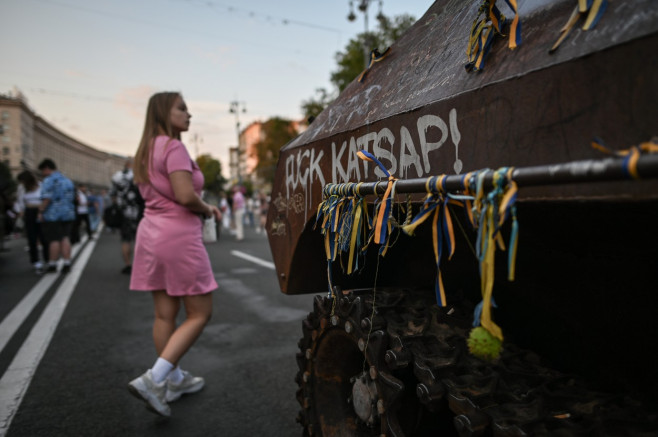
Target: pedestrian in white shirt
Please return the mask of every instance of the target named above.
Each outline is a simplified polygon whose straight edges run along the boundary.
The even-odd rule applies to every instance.
[[[44,262],[48,260],[48,244],[42,231],[40,222],[38,221],[39,209],[41,202],[41,186],[34,174],[26,170],[19,174],[17,178],[20,184],[17,191],[17,196],[16,209],[19,216],[23,218],[25,230],[28,242],[30,262],[32,263],[37,274],[43,273]],[[39,243],[41,244],[42,256],[41,260],[39,256]]]

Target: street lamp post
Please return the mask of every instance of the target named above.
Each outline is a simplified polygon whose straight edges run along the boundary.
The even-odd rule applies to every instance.
[[[237,145],[237,170],[238,183],[242,185],[242,177],[240,169],[241,163],[241,156],[240,133],[240,123],[239,116],[240,112],[246,113],[246,106],[245,102],[240,102],[236,100],[231,102],[229,112],[235,115],[236,123]]]

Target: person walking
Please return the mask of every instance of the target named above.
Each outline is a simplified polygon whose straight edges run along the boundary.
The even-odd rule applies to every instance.
[[[246,203],[245,198],[242,192],[242,186],[233,186],[232,207],[232,212],[234,219],[236,238],[237,241],[242,241],[244,238],[244,219],[246,207]]]
[[[88,198],[85,185],[79,183],[76,195],[77,202],[75,202],[76,208],[76,217],[71,234],[71,244],[77,244],[80,240],[80,228],[83,222],[85,223],[86,230],[89,240],[93,239],[93,231],[92,231],[89,213],[89,198]]]
[[[212,291],[217,288],[207,252],[202,241],[202,218],[214,216],[216,220],[221,220],[221,214],[217,207],[204,202],[200,196],[204,181],[202,173],[180,140],[180,133],[188,130],[191,116],[180,93],[165,92],[153,95],[149,101],[143,135],[135,157],[134,177],[146,205],[144,216],[138,227],[130,286],[131,290],[151,292],[156,313],[153,325],[153,339],[158,357],[152,367],[129,383],[130,392],[146,403],[148,408],[163,416],[171,416],[169,404],[184,394],[200,391],[205,383],[204,378],[194,376],[180,368],[179,362],[200,335],[211,316],[212,308]],[[181,304],[185,307],[186,319],[177,327],[176,320]]]
[[[231,220],[231,212],[230,205],[226,193],[222,191],[220,194],[219,208],[222,215],[222,226],[225,230],[229,231],[231,226],[230,224]]]
[[[139,222],[143,215],[144,205],[144,201],[137,187],[134,182],[133,165],[132,159],[127,159],[124,165],[124,169],[115,173],[112,178],[112,187],[111,192],[112,202],[117,204],[120,208],[122,217],[120,229],[121,247],[121,252],[124,262],[124,266],[120,273],[125,274],[130,274],[132,269],[133,257],[133,247]]]
[[[48,244],[42,231],[40,222],[38,221],[39,209],[41,202],[41,185],[31,171],[25,170],[16,177],[20,184],[18,189],[16,206],[19,214],[23,219],[29,250],[29,258],[37,274],[43,273],[44,262],[48,262],[49,256]],[[43,263],[40,259],[38,247],[41,243]]]
[[[101,216],[102,216],[101,199],[95,192],[91,190],[87,192],[88,206],[91,233],[95,233]]]
[[[71,266],[71,244],[69,238],[75,217],[75,209],[74,205],[75,189],[73,182],[59,172],[53,160],[47,158],[42,161],[38,167],[44,177],[41,189],[41,204],[39,208],[39,219],[42,223],[42,228],[46,238],[49,242],[49,261],[47,269],[48,273],[57,272],[57,263],[61,255],[64,261],[61,273],[69,273]]]

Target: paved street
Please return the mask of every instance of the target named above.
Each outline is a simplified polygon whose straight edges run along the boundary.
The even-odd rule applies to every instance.
[[[119,274],[122,267],[118,234],[103,232],[98,239],[86,242],[76,248],[76,259],[70,275],[34,276],[24,250],[25,240],[9,240],[0,256],[0,344],[4,346],[0,354],[0,435],[11,436],[291,436],[300,435],[302,429],[295,421],[298,410],[295,381],[297,341],[301,335],[301,321],[311,309],[313,295],[285,296],[279,292],[266,237],[247,228],[245,241],[237,242],[225,231],[218,242],[207,246],[219,287],[214,296],[213,318],[197,343],[181,362],[183,368],[206,378],[206,387],[199,394],[185,396],[172,405],[172,418],[164,419],[146,410],[143,404],[128,393],[127,383],[152,365],[156,357],[151,339],[152,307],[150,294],[128,291],[129,276]],[[30,298],[35,305],[26,305]]]

